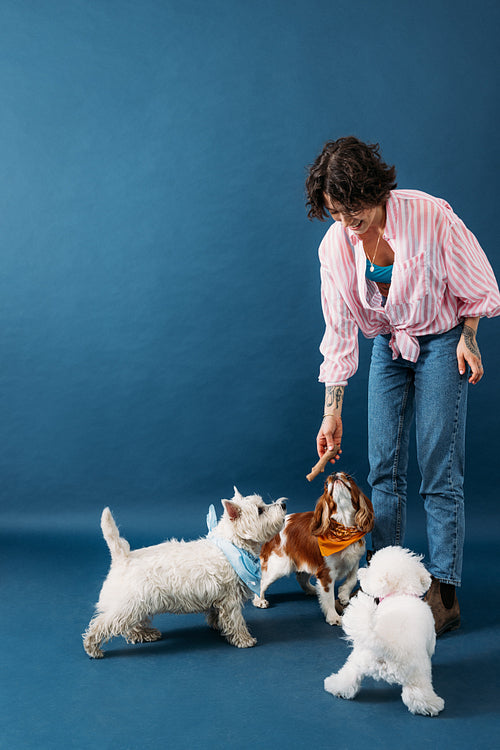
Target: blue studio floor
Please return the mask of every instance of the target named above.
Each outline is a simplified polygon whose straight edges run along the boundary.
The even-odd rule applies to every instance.
[[[343,664],[349,652],[339,629],[326,625],[315,598],[305,596],[293,579],[277,581],[268,594],[273,607],[260,611],[248,603],[244,612],[251,631],[259,640],[254,649],[236,649],[207,627],[202,615],[156,617],[155,624],[164,634],[163,641],[145,645],[129,645],[117,638],[105,646],[106,656],[102,661],[89,660],[80,643],[108,565],[108,552],[97,526],[62,519],[52,532],[41,519],[22,529],[17,524],[4,524],[0,542],[2,589],[2,679],[0,748],[7,750],[53,749],[146,750],[150,748],[285,748],[289,749],[381,747],[408,748],[498,748],[500,728],[499,675],[500,609],[493,579],[484,573],[495,559],[486,538],[472,537],[467,543],[465,579],[460,598],[463,617],[462,629],[439,639],[434,660],[434,686],[447,703],[439,718],[412,717],[401,702],[398,688],[369,680],[353,702],[333,698],[323,690],[323,678]],[[135,547],[161,540],[149,530],[130,534],[128,520],[123,532]],[[192,538],[203,533],[200,528],[192,528]]]

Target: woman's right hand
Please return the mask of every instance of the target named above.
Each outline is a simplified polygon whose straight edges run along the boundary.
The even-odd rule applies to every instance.
[[[340,449],[343,431],[342,421],[340,415],[330,415],[324,417],[316,439],[317,445],[317,451],[320,459],[326,451],[337,449],[337,456],[329,462],[333,463],[339,459],[341,451]]]

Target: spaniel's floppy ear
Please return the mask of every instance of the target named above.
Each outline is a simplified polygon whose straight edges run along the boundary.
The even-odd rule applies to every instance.
[[[329,528],[331,515],[336,511],[336,505],[331,494],[333,490],[333,483],[328,479],[325,483],[323,495],[318,499],[313,516],[310,529],[312,535],[325,535]]]
[[[374,512],[372,504],[370,500],[355,484],[352,488],[352,497],[354,507],[358,509],[355,518],[355,523],[358,528],[365,533],[369,532],[373,529],[374,523]]]

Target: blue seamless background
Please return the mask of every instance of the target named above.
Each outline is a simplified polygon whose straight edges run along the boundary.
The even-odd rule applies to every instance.
[[[289,496],[293,510],[311,506],[320,490],[319,483],[309,486],[303,478],[316,459],[314,439],[322,412],[323,387],[317,383],[322,332],[317,247],[327,225],[307,221],[304,205],[305,170],[326,140],[350,133],[381,143],[384,159],[397,165],[399,186],[418,188],[446,198],[476,234],[498,272],[497,225],[498,3],[428,0],[419,2],[278,2],[80,0],[4,1],[0,10],[1,159],[0,391],[1,495],[6,523],[43,523],[43,518],[97,519],[103,504],[157,518],[161,510],[176,509],[181,528],[192,511],[232,492],[232,485],[270,497]],[[476,502],[491,503],[488,467],[495,459],[495,376],[498,368],[497,323],[482,322],[479,335],[488,377],[471,393],[469,464],[481,466]],[[366,483],[366,373],[371,343],[361,340],[361,370],[351,381],[346,399],[343,467]]]
[[[86,658],[79,638],[89,621],[110,558],[99,528],[101,509],[108,504],[131,547],[205,534],[208,506],[238,489],[272,498],[287,495],[292,512],[312,508],[323,484],[304,480],[316,458],[315,441],[325,390],[317,381],[323,330],[317,248],[328,225],[308,222],[303,201],[306,169],[326,140],[351,133],[381,144],[384,158],[397,166],[399,187],[417,188],[447,199],[478,237],[498,275],[498,90],[500,5],[494,0],[357,0],[139,0],[2,0],[0,7],[0,237],[0,564],[2,585],[0,745],[9,749],[147,750],[160,747],[300,750],[311,745],[311,726],[317,746],[423,747],[492,748],[498,735],[499,612],[489,574],[499,521],[496,498],[498,321],[482,321],[479,336],[487,376],[470,393],[466,504],[468,519],[460,631],[439,640],[433,664],[434,686],[447,703],[440,721],[408,715],[396,687],[368,681],[356,701],[335,700],[323,690],[323,678],[343,665],[349,651],[340,630],[327,625],[314,598],[305,597],[294,580],[280,580],[270,592],[271,609],[245,608],[245,618],[259,645],[254,649],[234,649],[207,627],[201,615],[154,617],[165,639],[135,646],[113,638],[101,663]],[[361,338],[361,367],[348,386],[344,409],[343,467],[367,489],[366,386],[371,343]],[[407,545],[419,552],[427,551],[415,462],[410,467]]]

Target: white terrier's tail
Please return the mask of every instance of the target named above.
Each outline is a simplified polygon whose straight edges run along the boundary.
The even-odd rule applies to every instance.
[[[107,506],[103,511],[101,518],[101,530],[110,550],[112,559],[117,559],[127,557],[130,551],[130,546],[126,539],[121,537],[110,510]]]

